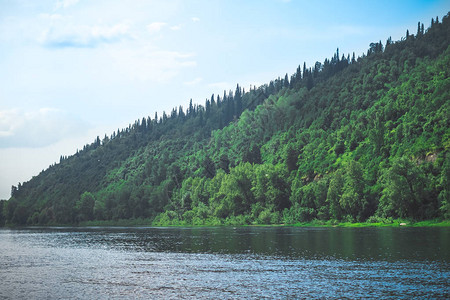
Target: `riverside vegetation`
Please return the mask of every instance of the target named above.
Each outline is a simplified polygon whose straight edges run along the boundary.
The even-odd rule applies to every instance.
[[[299,66],[296,72],[247,91],[237,84],[235,91],[224,92],[223,96],[213,95],[202,105],[190,104],[186,111],[181,106],[162,116],[146,117],[84,147],[71,156],[65,157],[27,182],[13,186],[10,200],[0,202],[0,225],[98,224],[209,225],[281,224],[333,224],[340,222],[392,223],[394,219],[414,221],[450,220],[450,78],[450,21],[448,13],[442,20],[432,19],[428,30],[419,22],[416,34],[408,33],[399,41],[374,42],[363,56],[341,55],[338,49],[331,59],[315,63],[314,67]]]

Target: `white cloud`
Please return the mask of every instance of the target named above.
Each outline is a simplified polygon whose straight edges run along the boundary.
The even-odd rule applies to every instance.
[[[170,29],[174,31],[180,30],[182,27],[182,25],[173,25],[175,26],[171,26]]]
[[[198,22],[201,20],[197,17],[193,17],[190,19],[194,22]]]
[[[49,21],[54,21],[63,20],[64,17],[60,14],[53,14],[43,13],[38,16],[42,19],[51,20]]]
[[[47,47],[52,48],[92,48],[105,43],[113,43],[121,41],[125,39],[131,39],[134,37],[130,32],[130,26],[128,22],[124,22],[109,26],[104,26],[96,25],[92,26],[80,25],[74,25],[61,22],[57,22],[51,25],[48,29],[44,30],[39,38],[38,38],[41,43]]]
[[[199,84],[201,82],[202,82],[203,79],[199,77],[196,78],[190,81],[185,82],[182,84],[189,86],[193,86]]]
[[[182,69],[196,66],[197,64],[193,58],[195,54],[189,53],[184,53],[176,51],[170,51],[157,49],[148,45],[135,48],[130,48],[114,49],[109,53],[115,62],[116,67],[121,74],[125,74],[129,79],[133,80],[161,82],[166,82],[179,74]]]
[[[161,22],[154,22],[148,25],[147,26],[147,30],[150,34],[154,34],[160,31],[161,31],[162,28],[167,25],[167,23]]]
[[[78,0],[57,0],[55,4],[55,10],[62,8],[64,9],[74,5],[78,3],[80,1]]]
[[[21,147],[39,147],[51,144],[69,136],[74,136],[86,129],[86,124],[61,110],[53,108],[42,108],[34,111],[26,111],[18,109],[12,109],[0,111],[0,148]]]

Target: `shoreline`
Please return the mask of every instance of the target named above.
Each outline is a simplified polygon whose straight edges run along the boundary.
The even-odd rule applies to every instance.
[[[76,224],[57,224],[37,225],[17,226],[7,225],[2,228],[31,228],[72,227],[76,228],[91,227],[148,227],[162,228],[167,227],[191,228],[214,227],[296,227],[313,228],[317,227],[328,228],[368,228],[391,227],[403,228],[414,227],[450,227],[450,220],[429,220],[416,222],[405,220],[392,220],[392,222],[379,222],[375,223],[363,222],[357,222],[353,223],[349,222],[323,221],[300,222],[293,224],[207,224],[185,224],[181,223],[171,224],[153,224],[150,220],[138,219],[133,220],[99,221],[87,221]]]

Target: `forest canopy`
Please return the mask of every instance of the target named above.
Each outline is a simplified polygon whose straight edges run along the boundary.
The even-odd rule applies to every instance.
[[[315,220],[366,221],[372,222],[397,218],[416,220],[450,219],[450,78],[450,22],[448,14],[440,21],[436,17],[427,29],[419,22],[416,34],[407,33],[400,41],[373,42],[362,56],[340,54],[338,48],[332,57],[312,66],[300,65],[292,76],[286,75],[247,91],[237,84],[236,89],[212,96],[202,105],[190,103],[186,109],[180,106],[167,113],[145,117],[124,128],[96,140],[69,157],[61,156],[60,161],[26,182],[12,187],[10,200],[0,202],[0,224],[19,225],[76,224],[81,222],[136,219],[157,225],[288,224]]]

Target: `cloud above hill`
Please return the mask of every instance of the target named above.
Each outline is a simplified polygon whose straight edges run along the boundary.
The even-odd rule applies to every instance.
[[[26,111],[19,109],[13,109],[0,111],[0,148],[23,147],[40,147],[52,144],[64,138],[78,135],[86,130],[88,126],[82,121],[61,110],[53,108],[43,108],[36,110]]]
[[[93,48],[103,44],[109,44],[119,42],[126,39],[131,39],[133,38],[130,32],[130,26],[125,22],[116,24],[107,26],[108,25],[95,25],[91,26],[85,25],[77,25],[67,24],[64,26],[60,26],[54,25],[44,31],[43,32],[40,38],[40,42],[45,46],[51,48],[66,48],[70,47],[77,48]]]

